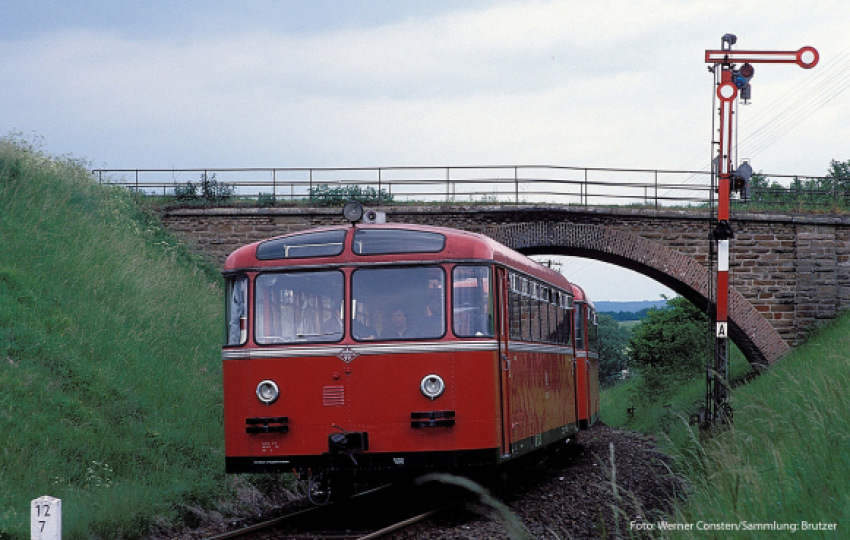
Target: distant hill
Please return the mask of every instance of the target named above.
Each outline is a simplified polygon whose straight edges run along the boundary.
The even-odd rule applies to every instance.
[[[666,300],[656,300],[648,301],[605,301],[593,302],[597,312],[605,312],[610,313],[625,312],[636,313],[642,310],[649,309],[655,307],[660,308],[666,306]]]

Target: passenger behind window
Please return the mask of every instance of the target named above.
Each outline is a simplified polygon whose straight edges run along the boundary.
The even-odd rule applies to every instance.
[[[408,325],[408,316],[405,308],[399,305],[390,309],[390,316],[389,325],[385,327],[381,336],[382,339],[402,339],[415,337],[412,330]]]
[[[417,329],[420,337],[429,338],[433,338],[442,336],[444,332],[443,326],[443,317],[442,300],[438,293],[429,295],[426,303],[424,316],[422,319],[421,327]]]
[[[337,298],[330,298],[330,303],[329,316],[323,322],[321,328],[321,334],[324,339],[338,341],[342,338],[344,327],[341,316],[342,304],[342,300]]]
[[[377,338],[378,334],[375,329],[365,324],[359,320],[355,319],[352,323],[352,333],[355,340],[373,340]]]

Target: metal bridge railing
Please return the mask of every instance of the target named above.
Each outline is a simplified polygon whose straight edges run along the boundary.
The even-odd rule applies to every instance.
[[[711,173],[707,171],[691,171],[516,165],[504,166],[324,168],[218,168],[186,169],[95,169],[92,176],[100,183],[122,186],[137,193],[155,197],[185,197],[188,187],[199,188],[204,181],[213,183],[229,199],[259,200],[267,203],[306,202],[331,204],[349,198],[368,199],[370,204],[409,203],[429,203],[556,204],[586,206],[698,206],[708,204],[714,196],[711,184]],[[761,175],[781,184],[801,177]],[[834,194],[840,201],[850,199],[850,193]]]

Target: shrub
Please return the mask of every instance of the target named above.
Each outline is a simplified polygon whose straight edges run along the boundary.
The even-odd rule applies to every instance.
[[[632,351],[632,360],[642,374],[640,392],[646,402],[667,397],[678,385],[694,377],[703,369],[707,353],[706,329],[707,321],[705,314],[701,312],[689,301],[681,297],[669,299],[667,306],[663,309],[651,308],[645,319],[633,328],[629,346]]]
[[[310,188],[310,200],[315,204],[322,206],[340,206],[344,204],[348,201],[354,200],[366,204],[388,204],[394,202],[393,197],[384,189],[377,190],[372,187],[362,187],[357,185],[353,185],[333,187],[327,184],[321,184]]]
[[[260,192],[257,197],[256,205],[260,207],[274,207],[276,204],[276,199],[274,194],[270,193],[266,193]]]
[[[200,183],[194,184],[190,181],[185,184],[177,184],[174,189],[175,197],[180,201],[188,202],[199,201],[206,203],[220,203],[225,201],[231,197],[236,191],[235,185],[230,184],[226,184],[217,180],[215,173],[209,174],[205,172],[200,175]]]

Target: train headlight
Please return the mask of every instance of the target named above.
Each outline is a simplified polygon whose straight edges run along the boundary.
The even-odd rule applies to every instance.
[[[264,380],[257,385],[256,394],[259,400],[265,404],[269,405],[275,402],[278,398],[280,394],[277,384],[271,380]]]
[[[420,389],[424,396],[432,400],[433,400],[440,396],[445,391],[445,384],[443,380],[439,375],[433,374],[429,374],[423,378],[420,384]]]

